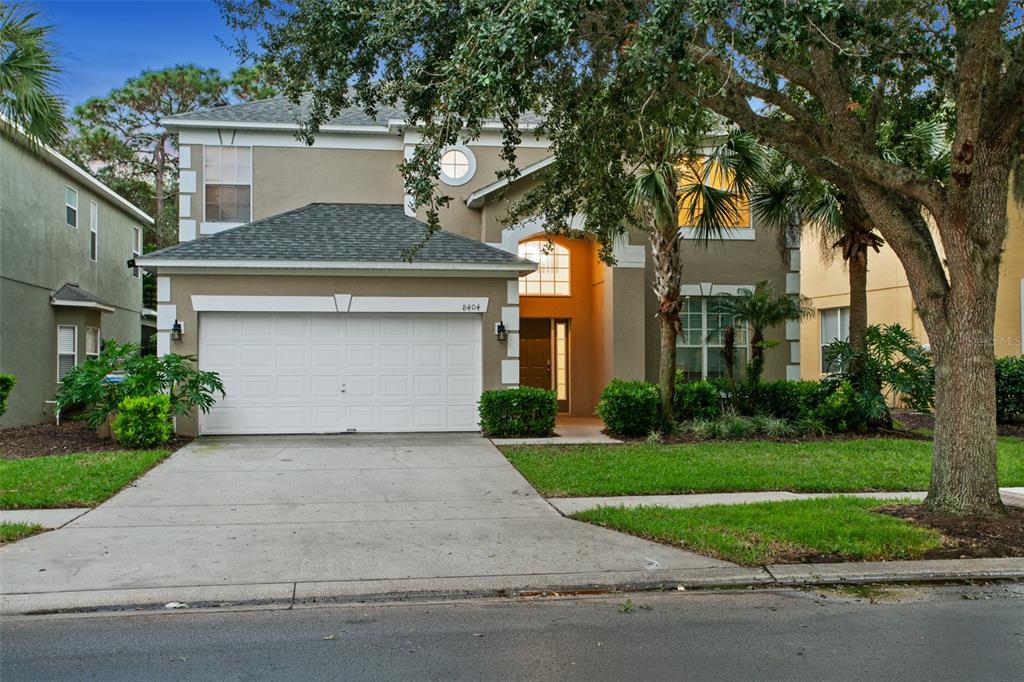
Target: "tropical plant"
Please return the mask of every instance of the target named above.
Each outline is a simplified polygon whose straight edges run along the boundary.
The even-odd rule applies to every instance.
[[[74,407],[82,407],[85,421],[92,427],[100,426],[125,398],[167,394],[173,415],[183,416],[196,407],[206,414],[215,402],[214,393],[225,395],[223,383],[216,372],[197,370],[195,357],[170,354],[161,357],[141,355],[136,344],[119,344],[108,340],[98,356],[78,365],[65,375],[57,395],[57,406],[63,413]]]
[[[628,191],[628,198],[636,218],[636,226],[649,236],[654,266],[654,282],[652,287],[658,299],[658,317],[660,325],[659,385],[663,419],[668,423],[673,417],[676,364],[676,339],[680,329],[682,262],[680,223],[693,227],[698,238],[706,243],[718,237],[737,220],[755,181],[762,173],[763,151],[753,138],[733,129],[706,154],[699,153],[692,138],[681,127],[651,131],[648,138],[653,140],[649,156],[643,160]]]
[[[798,294],[780,294],[769,281],[761,281],[755,285],[755,289],[740,289],[736,295],[721,296],[719,307],[722,315],[728,319],[747,324],[751,331],[750,343],[751,357],[747,371],[747,381],[753,384],[759,383],[763,374],[765,351],[768,346],[765,336],[766,330],[792,320],[800,320],[815,314],[808,299]]]
[[[867,290],[868,259],[871,249],[877,253],[885,242],[874,230],[874,226],[858,196],[853,192],[840,190],[835,186],[810,174],[803,167],[773,152],[765,177],[754,190],[751,197],[751,209],[762,225],[775,230],[782,239],[792,239],[806,229],[814,230],[819,237],[821,257],[826,262],[831,261],[836,253],[840,253],[847,266],[849,286],[849,343],[854,350],[864,351],[868,323]]]
[[[52,27],[37,24],[38,14],[24,10],[12,4],[0,4],[0,117],[6,118],[20,128],[31,142],[54,145],[62,139],[65,129],[64,102],[55,94],[58,70],[54,57],[54,48],[51,42]]]
[[[910,332],[898,324],[869,326],[866,335],[866,349],[856,350],[849,341],[839,340],[832,343],[825,349],[826,361],[833,367],[835,380],[848,382],[857,390],[857,399],[865,416],[874,424],[891,425],[888,404],[900,401],[911,409],[929,413],[934,406],[935,377],[930,355]]]

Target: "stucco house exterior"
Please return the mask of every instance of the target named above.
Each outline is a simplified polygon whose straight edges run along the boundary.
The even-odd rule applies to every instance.
[[[18,132],[0,118],[0,372],[14,374],[17,380],[0,426],[39,424],[54,415],[53,400],[61,378],[71,367],[99,353],[101,341],[140,342],[142,296],[142,270],[128,267],[127,262],[142,252],[143,230],[153,224],[151,217],[50,147],[28,145]]]
[[[444,150],[438,182],[454,200],[441,214],[441,229],[410,262],[403,255],[425,235],[424,216],[411,213],[398,166],[414,150],[420,135],[398,109],[383,109],[371,118],[360,109],[345,109],[324,125],[312,148],[295,138],[305,107],[277,98],[177,116],[163,122],[180,136],[180,244],[139,258],[139,265],[157,274],[157,350],[198,355],[199,367],[220,372],[228,393],[209,413],[177,420],[177,429],[185,434],[477,430],[477,403],[481,390],[527,385],[554,388],[564,415],[591,416],[601,389],[613,378],[653,380],[657,376],[658,336],[649,249],[643,235],[632,235],[615,246],[616,266],[604,265],[591,241],[546,236],[540,221],[504,225],[510,203],[521,197],[551,160],[547,142],[532,132],[538,121],[526,119],[517,161],[522,175],[513,181],[499,180],[501,142],[499,126],[486,127],[479,139]],[[713,297],[769,279],[781,290],[799,290],[797,249],[778,252],[776,236],[747,220],[710,248],[687,243],[685,332],[678,356],[692,378],[724,373],[713,333],[717,326]],[[797,377],[796,328],[772,330],[779,346],[768,351],[767,378]]]
[[[802,236],[803,252],[808,255],[803,265],[801,276],[802,293],[810,299],[817,314],[801,324],[800,366],[802,379],[816,379],[824,373],[824,347],[836,339],[847,337],[849,326],[849,287],[847,271],[840,256],[828,262],[814,255],[820,252],[816,234],[809,232]],[[1024,355],[1024,213],[1012,197],[1008,197],[1008,231],[1002,259],[996,310],[994,352],[996,357]],[[912,332],[922,344],[928,344],[928,338],[915,307],[906,274],[894,251],[886,245],[877,253],[869,253],[867,287],[868,324],[899,324]]]

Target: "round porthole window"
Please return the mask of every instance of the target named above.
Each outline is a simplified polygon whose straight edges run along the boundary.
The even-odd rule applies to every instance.
[[[475,159],[471,151],[467,147],[460,146],[447,148],[442,154],[439,167],[441,179],[447,184],[455,186],[465,184],[472,178],[475,171]]]

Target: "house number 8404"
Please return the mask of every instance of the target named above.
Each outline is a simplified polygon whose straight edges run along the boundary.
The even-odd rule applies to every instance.
[[[482,310],[481,304],[475,303],[468,303],[462,305],[462,311],[467,312],[478,312]]]

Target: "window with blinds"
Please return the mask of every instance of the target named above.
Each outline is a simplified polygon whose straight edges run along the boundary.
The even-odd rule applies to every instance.
[[[59,325],[57,329],[58,369],[58,381],[62,381],[65,376],[77,363],[77,326]]]
[[[86,342],[85,354],[87,359],[98,356],[100,351],[100,328],[87,327],[85,340]]]

